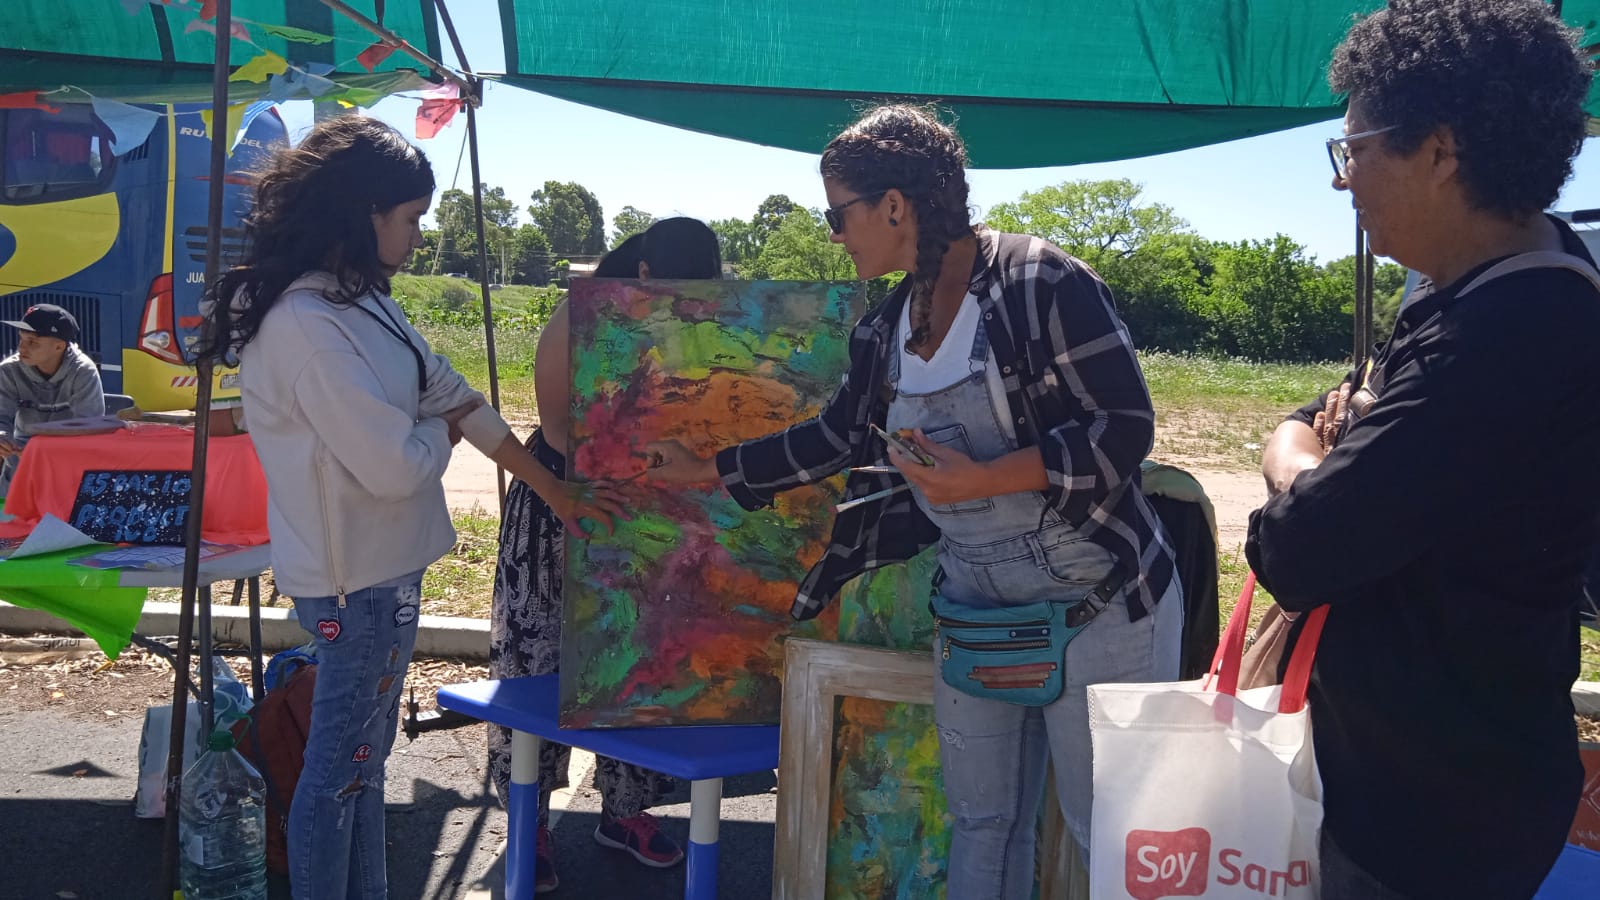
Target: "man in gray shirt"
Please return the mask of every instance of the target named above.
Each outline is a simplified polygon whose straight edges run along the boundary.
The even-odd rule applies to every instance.
[[[18,351],[0,362],[0,455],[5,458],[0,474],[0,496],[7,491],[23,447],[35,426],[43,423],[73,418],[105,415],[104,397],[99,372],[94,362],[74,344],[80,332],[75,318],[63,308],[49,303],[30,307],[20,321],[3,321],[20,331]]]

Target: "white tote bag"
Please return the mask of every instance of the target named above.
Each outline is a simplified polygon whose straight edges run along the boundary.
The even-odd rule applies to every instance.
[[[1094,765],[1091,843],[1091,895],[1098,900],[1158,900],[1171,897],[1308,899],[1318,897],[1318,839],[1322,816],[1321,784],[1315,761],[1305,694],[1327,607],[1312,610],[1295,648],[1283,684],[1241,691],[1237,687],[1255,576],[1251,574],[1229,621],[1208,677],[1189,682],[1092,685],[1088,690]]]

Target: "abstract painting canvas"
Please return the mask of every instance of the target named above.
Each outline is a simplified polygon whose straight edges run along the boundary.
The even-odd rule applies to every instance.
[[[931,706],[842,697],[835,715],[833,783],[829,814],[826,898],[876,897],[897,900],[936,900],[944,897],[951,819],[947,813],[940,772],[939,742]]]
[[[795,893],[796,897],[854,898],[858,897],[933,900],[944,897],[952,821],[942,787],[938,735],[932,707],[923,702],[899,702],[840,695],[833,710],[833,754],[829,787],[826,872],[819,891]],[[840,595],[839,643],[877,646],[914,652],[931,663],[930,648],[935,635],[928,600],[937,563],[932,547],[908,563],[871,571],[847,585]],[[1035,896],[1044,900],[1076,900],[1087,897],[1086,871],[1064,822],[1052,786],[1041,805]]]
[[[936,732],[901,722],[872,723],[885,708],[929,707],[933,693],[933,659],[927,652],[889,650],[837,642],[787,641],[773,881],[775,900],[823,900],[830,897],[939,897],[947,840],[919,826],[923,814],[915,809],[907,816],[903,798],[889,795],[889,790],[908,790],[916,807],[943,801],[923,789],[932,781],[925,763],[937,759]],[[841,817],[837,784],[843,768],[849,777],[871,779],[871,788],[847,791],[862,802]],[[841,730],[840,723],[867,720],[873,727]],[[843,827],[851,836],[842,842],[833,835]]]
[[[842,697],[835,713],[833,774],[829,802],[826,898],[880,897],[901,900],[943,897],[951,821],[942,789],[938,741],[931,705]],[[933,637],[933,624],[927,605],[937,561],[931,548],[906,564],[877,569],[855,580],[841,592],[839,638],[841,642],[928,653]]]
[[[782,637],[835,638],[837,613],[796,624],[788,614],[799,580],[822,554],[843,480],[838,478],[784,493],[770,508],[747,513],[719,486],[682,488],[633,477],[647,470],[649,442],[672,438],[703,454],[780,430],[815,415],[837,388],[848,364],[848,337],[866,302],[859,284],[707,281],[678,282],[583,279],[574,281],[569,297],[573,424],[568,455],[571,478],[618,481],[632,518],[587,540],[568,534],[561,656],[561,720],[564,727],[634,727],[648,725],[771,723],[779,720]]]

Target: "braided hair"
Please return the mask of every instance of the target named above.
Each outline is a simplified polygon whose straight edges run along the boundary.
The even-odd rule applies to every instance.
[[[969,189],[965,174],[967,155],[959,135],[939,119],[935,108],[895,104],[875,108],[831,141],[822,154],[821,173],[824,178],[836,180],[862,196],[878,194],[897,188],[907,199],[916,215],[917,241],[910,310],[911,333],[905,346],[911,353],[928,341],[934,292],[949,245],[974,233],[967,204]]]

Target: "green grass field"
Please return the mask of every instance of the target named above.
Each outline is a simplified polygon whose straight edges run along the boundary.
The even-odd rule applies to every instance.
[[[428,567],[424,575],[422,590],[424,599],[423,612],[427,614],[488,618],[499,542],[499,516],[495,511],[474,510],[455,510],[452,515],[457,535],[456,544],[449,555]]]
[[[536,413],[534,386],[534,362],[537,332],[511,329],[496,329],[497,369],[500,381],[501,407],[508,419],[515,422],[531,421]],[[472,385],[488,395],[489,391],[488,369],[484,330],[480,326],[441,325],[428,325],[419,328],[436,352],[444,354]]]
[[[1262,444],[1285,415],[1341,381],[1349,369],[1340,364],[1261,364],[1238,360],[1156,353],[1141,353],[1141,362],[1157,415],[1155,457],[1218,468],[1252,470],[1259,468]]]
[[[478,283],[474,280],[441,276],[423,276],[400,274],[392,279],[391,287],[393,295],[406,305],[411,301],[426,304],[439,302],[447,288],[454,287],[466,290],[471,294],[474,303],[481,302]],[[536,301],[545,289],[522,285],[506,285],[491,292],[492,304],[521,310]]]

